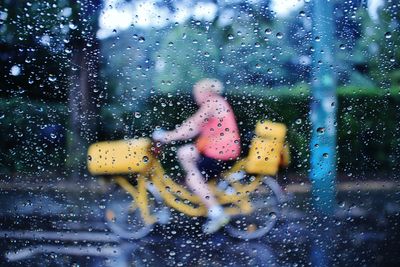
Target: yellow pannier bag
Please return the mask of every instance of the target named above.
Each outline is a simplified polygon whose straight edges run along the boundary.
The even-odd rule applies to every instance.
[[[269,138],[275,138],[278,140],[283,141],[286,137],[287,128],[283,123],[279,123],[268,121],[260,121],[262,122],[258,122],[256,126],[255,133],[258,137]]]
[[[276,123],[268,121],[259,122],[256,127],[256,137],[252,140],[245,167],[247,172],[250,173],[268,175],[274,175],[277,173],[282,160],[282,153],[284,152],[284,148],[286,133],[286,126],[280,123]]]
[[[88,160],[87,164],[89,172],[94,175],[119,174],[138,173],[142,173],[148,170],[152,159],[151,148],[151,140],[147,138],[138,138],[140,139],[135,139],[112,141],[99,142],[91,145],[88,150]]]

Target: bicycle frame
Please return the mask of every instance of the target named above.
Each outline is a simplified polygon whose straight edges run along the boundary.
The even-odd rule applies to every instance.
[[[140,209],[142,218],[148,224],[156,223],[156,219],[151,213],[149,209],[147,194],[148,190],[146,184],[149,182],[153,184],[160,195],[167,205],[189,216],[195,217],[206,216],[207,210],[201,202],[200,198],[190,192],[183,186],[177,183],[167,176],[160,162],[155,157],[150,160],[151,165],[146,173],[138,173],[137,178],[137,186],[132,185],[124,176],[115,176],[115,182],[130,194],[134,200],[135,204]],[[212,181],[208,183],[212,191],[216,196],[219,202],[224,205],[232,205],[226,208],[226,212],[231,215],[244,214],[248,214],[252,212],[252,207],[248,197],[248,193],[254,191],[258,186],[261,180],[261,176],[258,176],[246,186],[236,182],[230,184],[235,190],[235,195],[230,195],[226,194],[217,189],[216,182]],[[243,169],[244,159],[235,164],[229,172],[222,174],[225,177],[230,174]]]

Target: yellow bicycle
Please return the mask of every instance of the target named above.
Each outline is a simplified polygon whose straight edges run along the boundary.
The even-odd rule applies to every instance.
[[[106,215],[110,228],[121,237],[131,239],[139,239],[148,234],[156,223],[167,223],[169,219],[169,212],[170,208],[192,217],[206,216],[207,210],[198,197],[166,174],[160,162],[157,158],[151,139],[147,138],[100,142],[91,145],[88,150],[88,168],[90,173],[94,175],[111,175],[113,179],[127,194],[106,209]],[[279,167],[288,165],[289,161],[288,147],[285,142],[286,134],[286,128],[284,124],[267,121],[257,123],[254,137],[251,142],[248,156],[239,160],[227,171],[221,174],[221,178],[209,181],[209,185],[216,197],[227,213],[231,215],[232,219],[225,227],[228,233],[235,237],[247,239],[258,238],[266,234],[276,223],[279,213],[279,206],[284,198],[284,194],[276,180],[272,178],[278,171]]]

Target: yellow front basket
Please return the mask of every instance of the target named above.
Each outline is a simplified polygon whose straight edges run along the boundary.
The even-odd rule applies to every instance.
[[[148,138],[138,138],[140,139],[135,139],[112,141],[99,142],[91,145],[88,150],[88,160],[87,164],[89,172],[94,175],[121,174],[138,173],[142,173],[147,171],[151,164],[151,161],[153,157],[151,153],[151,140]]]

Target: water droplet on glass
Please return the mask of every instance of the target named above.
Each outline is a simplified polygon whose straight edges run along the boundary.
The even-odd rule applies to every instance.
[[[69,24],[69,28],[73,30],[77,29],[77,25],[76,25],[71,22]]]
[[[318,132],[316,133],[323,134],[325,133],[325,128],[323,127],[318,127],[316,131]]]
[[[11,67],[10,72],[12,76],[16,76],[20,75],[21,71],[21,68],[19,66],[15,65]]]
[[[276,36],[278,39],[282,39],[283,37],[283,33],[279,32],[276,34]]]

